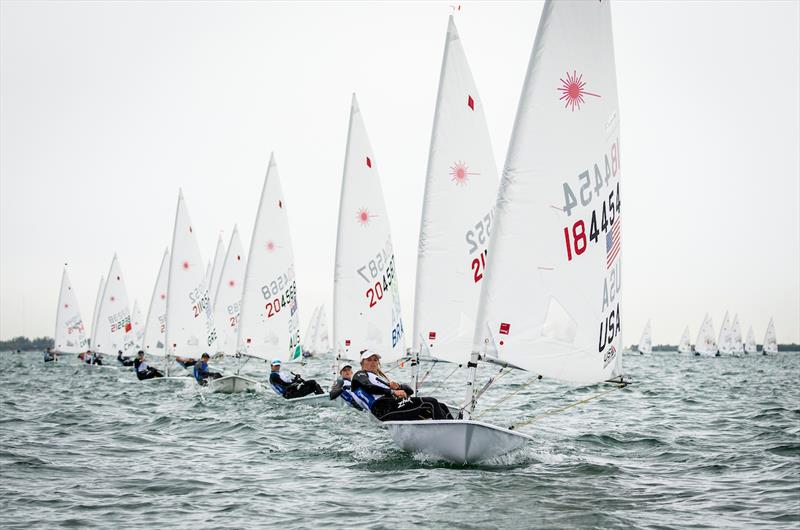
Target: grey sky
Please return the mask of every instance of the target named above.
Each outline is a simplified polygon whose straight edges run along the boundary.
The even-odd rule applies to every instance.
[[[18,335],[52,335],[62,266],[67,261],[85,321],[90,320],[97,283],[117,251],[128,280],[129,296],[146,309],[164,247],[170,243],[178,188],[182,186],[204,255],[211,260],[219,230],[228,238],[235,222],[247,246],[269,154],[274,149],[282,178],[295,248],[302,330],[316,305],[325,302],[330,315],[337,212],[351,92],[356,91],[379,166],[393,234],[405,321],[411,326],[416,249],[427,157],[449,2],[391,4],[2,2],[0,13],[0,339]],[[725,309],[738,313],[745,332],[752,323],[760,343],[770,316],[775,316],[779,342],[800,342],[800,36],[800,2],[617,2],[612,4],[622,129],[624,343],[636,342],[647,319],[652,319],[654,343],[677,342],[686,323],[694,336],[706,311],[711,312],[718,327]],[[455,18],[486,110],[498,165],[503,161],[542,3],[464,3]]]

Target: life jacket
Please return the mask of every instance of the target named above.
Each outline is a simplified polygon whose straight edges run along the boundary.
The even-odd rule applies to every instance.
[[[370,410],[374,402],[378,399],[385,396],[382,394],[372,394],[362,387],[358,387],[353,393],[358,400],[358,401],[366,410]],[[364,372],[368,377],[370,384],[388,389],[392,389],[389,385],[388,381],[371,372]]]
[[[286,394],[285,393],[287,388],[294,383],[294,378],[285,373],[281,371],[276,372],[272,371],[274,372],[270,372],[270,376],[269,380],[271,386],[276,393],[282,396]],[[281,383],[279,383],[273,379],[273,374],[276,374],[279,379]]]
[[[349,380],[343,379],[343,388],[340,397],[346,401],[351,407],[361,410],[368,410],[369,408],[366,403],[362,402],[358,396],[352,391],[352,382]]]
[[[195,378],[199,383],[208,377],[208,364],[203,361],[198,361],[194,366],[193,374]]]

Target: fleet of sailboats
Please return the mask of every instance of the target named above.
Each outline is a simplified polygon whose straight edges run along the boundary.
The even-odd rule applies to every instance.
[[[342,361],[356,359],[364,349],[379,352],[384,363],[410,359],[416,391],[420,391],[419,364],[443,362],[465,368],[464,403],[449,408],[455,419],[383,422],[390,436],[401,448],[458,463],[480,462],[516,449],[534,440],[515,426],[481,421],[476,409],[496,378],[481,386],[475,380],[479,365],[530,372],[532,382],[546,377],[578,385],[612,384],[624,388],[620,284],[622,262],[620,120],[610,6],[608,2],[546,2],[536,34],[502,175],[499,181],[483,105],[452,15],[448,20],[430,144],[418,247],[412,335],[407,339],[401,312],[396,258],[378,167],[356,96],[352,96],[340,197],[333,283],[333,344],[329,338],[325,305],[316,307],[301,338],[297,280],[287,207],[274,154],[269,158],[247,256],[235,225],[227,246],[220,233],[212,261],[205,265],[182,191],[178,196],[171,246],[163,253],[145,320],[136,301],[131,312],[124,278],[117,254],[99,285],[88,339],[66,267],[62,274],[54,337],[55,352],[134,355],[137,350],[164,360],[168,377],[175,360],[197,360],[206,352],[234,358],[236,370],[208,382],[210,392],[233,393],[262,388],[260,381],[240,372],[249,362],[303,363],[304,356],[333,357],[334,375]],[[678,344],[679,353],[711,356],[757,352],[752,325],[743,342],[740,321],[725,313],[717,340],[711,315],[706,314],[692,348],[687,325]],[[774,323],[770,318],[762,347],[764,355],[778,352]],[[652,326],[648,320],[638,344],[639,353],[652,354]],[[327,394],[285,400],[323,405],[333,405]]]

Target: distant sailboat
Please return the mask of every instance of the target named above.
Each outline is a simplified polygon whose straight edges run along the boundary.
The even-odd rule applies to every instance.
[[[300,362],[302,358],[294,260],[286,205],[275,158],[271,154],[255,220],[245,271],[236,352],[250,359],[257,359],[267,363],[276,358],[284,362]],[[260,383],[240,375],[236,374],[216,381],[229,384],[219,390],[225,392],[238,392],[253,388]]]
[[[216,292],[214,298],[214,312],[216,327],[218,333],[217,352],[232,355],[237,351],[238,330],[245,271],[245,257],[237,226],[234,226],[227,252],[225,256]]]
[[[147,355],[166,357],[166,324],[167,288],[170,260],[169,250],[165,249],[151,297],[145,328],[142,348]]]
[[[314,341],[316,334],[316,330],[319,323],[319,313],[322,306],[316,306],[313,312],[303,339],[303,355],[310,357],[315,355]]]
[[[331,353],[331,347],[330,343],[325,305],[321,305],[317,318],[317,324],[315,328],[315,334],[313,343],[315,354],[319,356],[325,356]]]
[[[732,333],[732,328],[728,312],[726,311],[720,330],[718,345],[718,354],[729,354],[733,352]]]
[[[540,376],[592,385],[615,378],[621,385],[622,359],[620,304],[620,204],[619,120],[610,8],[607,2],[549,2],[545,3],[525,81],[499,192],[469,363],[470,373],[464,416],[470,417],[483,389],[475,385],[475,367],[481,362],[526,370]],[[425,453],[456,463],[473,463],[511,451],[534,439],[513,429],[473,420],[384,421],[394,440],[406,451]]]
[[[709,314],[706,315],[700,327],[695,345],[695,351],[697,355],[709,355],[714,356],[718,355],[718,350],[713,322]]]
[[[678,348],[678,353],[691,353],[690,336],[689,326],[687,325],[685,328],[680,340]]]
[[[225,245],[222,237],[222,233],[220,233],[215,251],[214,260],[211,269],[208,286],[212,307],[215,307],[215,298],[222,271],[223,265],[225,261],[226,254]]]
[[[748,330],[746,341],[744,347],[744,352],[749,354],[750,353],[757,353],[757,346],[753,328],[751,324]]]
[[[145,323],[140,309],[139,308],[138,303],[135,299],[131,318],[132,316],[133,337],[134,341],[132,351],[129,353],[134,353],[141,349],[143,343],[145,327]]]
[[[97,326],[97,317],[102,300],[103,292],[105,285],[105,278],[102,274],[101,277],[96,295],[92,318],[90,333],[93,334]],[[88,342],[90,347],[92,346],[91,339],[92,338],[88,338]]]
[[[133,355],[134,339],[127,291],[125,285],[124,279],[117,255],[115,253],[108,273],[97,315],[97,322],[92,334],[92,350],[96,353],[116,357],[118,351],[122,351],[124,355]]]
[[[652,354],[651,323],[649,319],[644,329],[638,345],[638,350],[640,354]]]
[[[396,267],[389,223],[378,172],[378,164],[369,142],[357,100],[353,94],[340,200],[334,279],[334,309],[333,318],[335,355],[337,359],[346,358],[357,359],[361,350],[369,348],[379,352],[384,362],[400,359],[406,355]]]
[[[763,355],[778,353],[778,347],[775,328],[773,318],[770,318],[763,343],[762,350]]]
[[[166,309],[166,338],[168,362],[177,356],[194,359],[199,359],[203,353],[213,353],[216,347],[217,336],[202,262],[202,258],[183,195],[181,190],[178,198],[168,274]]]
[[[734,316],[733,322],[731,328],[731,353],[738,354],[743,353],[743,341],[741,327],[738,318],[738,314]]]
[[[77,298],[65,267],[62,274],[61,284],[57,310],[53,349],[55,353],[78,353],[86,351],[88,343],[85,333],[85,327],[82,320]]]
[[[482,280],[485,274],[487,250],[492,229],[498,182],[497,171],[483,105],[475,83],[454,20],[449,16],[430,146],[418,246],[412,351],[417,358],[413,365],[415,390],[419,388],[418,365],[420,360],[446,361],[459,364],[464,362],[464,354],[471,346],[474,333]]]

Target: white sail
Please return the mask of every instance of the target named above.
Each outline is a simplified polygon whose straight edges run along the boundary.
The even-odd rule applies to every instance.
[[[715,355],[718,353],[718,349],[714,327],[712,318],[707,314],[706,314],[699,330],[695,345],[695,351],[700,354],[709,355]]]
[[[84,324],[82,320],[77,298],[70,281],[67,271],[66,266],[63,271],[59,296],[54,337],[54,351],[62,353],[79,353],[87,349],[87,341]]]
[[[285,202],[275,159],[272,154],[265,178],[251,241],[244,281],[238,336],[238,352],[265,360],[278,358],[284,361],[298,361],[302,356],[299,327],[297,297],[293,253]]]
[[[101,277],[96,295],[92,318],[90,333],[93,334],[97,326],[97,317],[101,303],[104,289],[105,285],[105,278],[101,274]],[[91,339],[89,342],[91,343]]]
[[[751,324],[748,330],[747,336],[744,348],[745,353],[757,353],[757,346],[753,328]]]
[[[731,330],[732,330],[728,312],[726,311],[721,325],[718,343],[718,347],[719,353],[726,354],[730,354],[732,351],[732,337]]]
[[[762,348],[763,353],[778,353],[778,347],[774,323],[773,318],[771,318],[766,331],[764,340]]]
[[[145,324],[141,311],[136,300],[135,299],[131,315],[132,319],[133,335],[134,342],[133,351],[138,351],[142,346],[144,338]]]
[[[226,251],[224,242],[221,233],[220,233],[215,251],[213,263],[211,268],[210,279],[208,285],[212,307],[215,307],[215,298],[218,288],[218,286],[226,256]],[[219,328],[217,328],[218,334],[219,336]]]
[[[369,348],[379,352],[385,361],[397,360],[405,355],[405,341],[400,304],[397,274],[389,223],[375,157],[371,148],[356,98],[353,94],[340,200],[334,279],[334,347],[340,357],[357,358],[361,349]]]
[[[731,328],[731,353],[743,353],[743,343],[742,332],[740,324],[738,318],[738,313],[734,318]]]
[[[115,254],[112,261],[104,288],[98,312],[96,325],[92,335],[92,350],[99,353],[115,356],[120,349],[123,353],[131,356],[134,352],[134,338],[128,296],[120,264],[116,254]]]
[[[314,342],[315,352],[318,355],[324,355],[331,351],[325,306],[322,305],[317,319],[318,321],[316,328],[315,338]]]
[[[691,353],[690,337],[690,333],[688,325],[685,328],[680,340],[678,347],[678,353]]]
[[[168,249],[166,249],[163,256],[152,294],[145,327],[142,349],[149,355],[165,356],[166,352],[166,315],[167,285],[169,273],[170,259],[170,254]]]
[[[638,345],[638,349],[640,353],[644,353],[648,354],[652,353],[651,321],[650,323],[649,319],[644,329]]]
[[[314,354],[315,345],[314,345],[317,327],[319,322],[319,313],[321,306],[316,306],[314,310],[308,325],[307,330],[303,338],[304,346],[305,351]]]
[[[210,303],[201,254],[181,190],[178,200],[171,251],[168,279],[166,313],[167,324],[166,334],[167,354],[172,357],[177,356],[198,358],[204,353],[213,352],[216,347],[216,334],[213,317],[213,310]]]
[[[621,245],[619,115],[610,9],[608,2],[547,2],[544,6],[517,113],[497,201],[472,350],[548,377],[593,384],[622,374],[620,298]]]
[[[455,362],[463,362],[465,353],[470,350],[475,328],[475,320],[491,230],[498,182],[497,171],[483,107],[452,16],[449,19],[431,140],[419,238],[412,347],[422,355]]]
[[[236,354],[241,303],[245,272],[245,257],[237,226],[234,226],[227,252],[224,258],[217,289],[214,299],[214,311],[216,327],[218,334],[217,351],[230,354]]]

